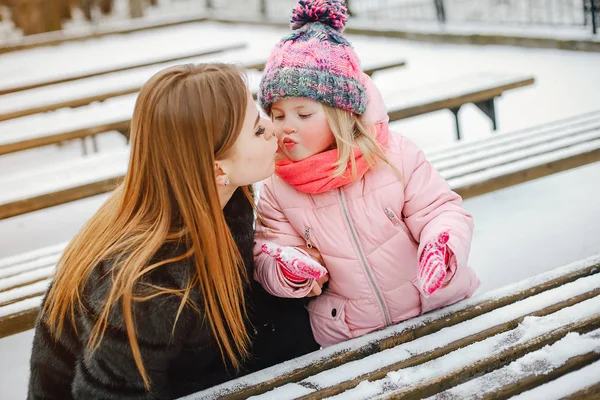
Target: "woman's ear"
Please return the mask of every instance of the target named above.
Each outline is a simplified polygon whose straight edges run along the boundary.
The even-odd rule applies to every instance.
[[[216,161],[214,165],[215,173],[215,178],[217,185],[222,186],[228,186],[230,183],[230,181],[227,174],[224,170],[222,163],[218,161]]]

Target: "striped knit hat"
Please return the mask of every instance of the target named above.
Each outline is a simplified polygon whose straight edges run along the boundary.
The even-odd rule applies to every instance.
[[[349,111],[359,115],[365,113],[367,101],[366,89],[360,80],[361,73],[360,62],[351,44],[342,34],[347,17],[347,11],[343,0],[299,0],[292,12],[290,24],[293,32],[278,43],[271,53],[266,65],[260,85],[259,98],[261,107],[268,113],[272,104],[280,99],[292,97],[300,97],[309,98],[324,104]]]

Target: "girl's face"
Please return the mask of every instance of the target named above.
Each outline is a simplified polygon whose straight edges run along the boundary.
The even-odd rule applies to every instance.
[[[305,98],[286,98],[276,102],[270,107],[280,150],[286,157],[293,161],[299,161],[324,151],[331,147],[335,140],[324,111],[321,104],[313,100]]]
[[[277,142],[275,135],[273,124],[269,119],[260,116],[259,112],[250,92],[248,92],[248,103],[242,129],[232,149],[231,154],[226,160],[222,160],[221,164],[226,171],[231,183],[234,187],[244,186],[264,180],[273,174],[274,170],[274,162],[277,149]]]

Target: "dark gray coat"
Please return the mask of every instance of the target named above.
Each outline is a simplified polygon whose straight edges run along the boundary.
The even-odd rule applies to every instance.
[[[171,399],[195,392],[244,374],[258,370],[318,349],[313,338],[303,300],[275,298],[269,295],[252,279],[253,257],[253,210],[239,188],[224,209],[227,222],[244,260],[251,282],[245,289],[250,313],[247,325],[252,336],[252,355],[239,372],[224,363],[208,323],[191,307],[185,307],[172,334],[172,327],[180,301],[178,297],[165,295],[136,305],[133,312],[144,365],[152,383],[152,392],[146,392],[140,375],[134,362],[119,307],[115,307],[109,326],[99,348],[93,354],[86,347],[90,333],[110,287],[110,277],[104,274],[112,265],[104,262],[94,270],[84,292],[85,306],[89,312],[78,312],[76,316],[77,335],[68,320],[60,338],[56,341],[51,337],[47,326],[43,320],[37,320],[30,364],[31,370],[28,399]],[[193,267],[190,259],[159,268],[144,278],[145,282],[163,286],[180,288],[184,286]],[[154,259],[158,260],[186,251],[181,245],[165,245]],[[192,291],[192,300],[197,304],[202,305],[200,290]]]

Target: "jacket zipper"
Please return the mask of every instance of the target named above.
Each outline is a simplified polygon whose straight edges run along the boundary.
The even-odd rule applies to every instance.
[[[411,242],[416,246],[418,247],[418,243],[417,242],[409,231],[405,224],[400,221],[397,216],[394,212],[390,207],[385,207],[384,210],[388,218],[389,218],[393,225],[400,227],[406,234]]]
[[[311,242],[310,239],[311,232],[310,229],[312,228],[306,228],[304,233],[305,237],[306,245],[309,249],[313,247]]]
[[[339,197],[342,207],[343,213],[351,233],[351,235],[359,255],[360,261],[368,276],[372,289],[376,295],[377,298],[385,319],[385,326],[391,325],[391,323],[387,308],[384,302],[381,294],[376,285],[365,256],[360,245],[354,226],[350,218],[349,214],[342,191],[338,188]]]

